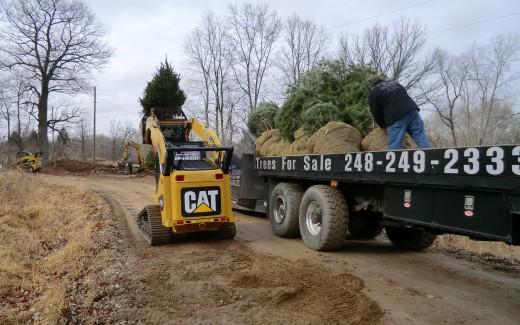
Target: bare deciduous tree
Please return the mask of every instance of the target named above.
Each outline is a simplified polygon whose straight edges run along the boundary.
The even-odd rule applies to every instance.
[[[201,25],[193,31],[187,39],[185,49],[190,60],[191,70],[195,72],[194,76],[202,85],[197,91],[202,97],[204,105],[204,118],[208,126],[213,126],[217,134],[224,142],[227,134],[228,122],[227,116],[234,104],[228,100],[233,97],[231,93],[234,89],[232,71],[233,58],[232,53],[233,48],[228,26],[224,20],[211,12],[203,16]],[[214,110],[210,111],[209,106],[214,104]]]
[[[422,93],[425,99],[435,110],[438,115],[440,122],[446,126],[450,130],[451,141],[450,145],[458,146],[457,135],[457,127],[456,123],[457,107],[462,107],[462,98],[465,84],[468,80],[469,71],[468,66],[464,58],[452,56],[444,51],[438,50],[436,53],[436,67],[434,71],[433,82],[426,86],[421,85]]]
[[[11,121],[13,113],[11,109],[11,100],[10,95],[8,91],[9,87],[7,80],[0,80],[0,117],[6,121],[7,127],[7,141],[10,142],[11,132]]]
[[[134,140],[135,141],[136,139],[134,138],[137,134],[138,133],[136,129],[131,122],[127,121],[126,122],[121,124],[121,137],[122,139],[126,138],[130,138]]]
[[[383,74],[387,77],[400,82],[408,89],[412,88],[428,74],[434,67],[434,60],[433,56],[429,56],[424,59],[424,52],[426,41],[426,32],[424,27],[418,23],[413,23],[406,18],[402,18],[398,21],[393,23],[391,27],[383,26],[377,24],[365,30],[363,34],[350,37],[348,36],[343,36],[340,41],[340,57],[348,64],[370,65],[379,73]]]
[[[109,131],[111,143],[111,152],[112,160],[116,162],[116,154],[117,140],[119,139],[122,132],[122,127],[118,120],[114,119],[113,118],[110,122],[109,127]]]
[[[80,157],[83,161],[87,158],[86,151],[86,141],[89,135],[89,124],[84,116],[79,121],[77,125],[77,131],[80,139]]]
[[[22,118],[24,114],[31,111],[32,103],[32,93],[30,89],[30,85],[26,77],[19,73],[15,73],[13,77],[12,86],[12,90],[13,98],[16,110],[17,134],[18,134],[17,143],[17,148],[19,151],[23,150]]]
[[[229,22],[231,27],[233,42],[236,47],[233,52],[234,52],[233,72],[237,83],[246,96],[250,112],[256,107],[260,97],[262,89],[262,84],[266,72],[272,65],[271,55],[277,39],[280,33],[282,25],[281,21],[276,12],[272,11],[265,5],[242,4],[244,5],[231,5],[228,7],[229,11]]]
[[[309,20],[305,20],[296,15],[292,15],[284,24],[282,39],[283,43],[278,60],[277,65],[284,75],[285,82],[285,86],[295,83],[302,73],[308,70],[318,63],[318,62],[325,54],[329,40],[329,36],[324,27],[320,26]]]
[[[204,120],[207,126],[209,126],[209,112],[210,90],[210,67],[211,69],[210,51],[207,46],[206,37],[200,28],[197,28],[191,32],[185,42],[184,48],[189,60],[190,67],[190,71],[194,73],[196,77],[200,77],[203,82],[203,88],[197,88],[203,100]],[[196,78],[195,82],[200,82]]]
[[[205,17],[203,22],[206,45],[209,51],[210,65],[210,81],[215,107],[215,122],[216,132],[222,137],[224,133],[224,123],[225,89],[226,85],[229,81],[229,71],[231,67],[231,44],[229,34],[223,21],[217,17],[210,13]]]
[[[519,36],[509,35],[507,36],[501,36],[493,39],[488,46],[473,46],[465,58],[469,62],[470,77],[465,86],[465,90],[464,103],[468,109],[467,113],[474,113],[469,110],[474,106],[474,111],[479,117],[479,121],[476,128],[476,143],[482,146],[496,125],[493,121],[496,106],[505,100],[512,94],[507,92],[508,90],[507,86],[519,78],[519,74],[512,70],[512,61],[520,51]]]
[[[489,44],[482,46],[473,45],[468,51],[458,56],[451,56],[443,52],[437,56],[438,67],[428,80],[430,92],[425,97],[429,103],[435,108],[435,119],[449,129],[450,141],[442,144],[453,145],[476,145],[493,144],[501,140],[514,139],[516,134],[513,130],[518,126],[519,114],[512,109],[512,98],[511,85],[519,78],[519,74],[513,70],[512,62],[520,51],[518,36],[509,35],[495,38]],[[446,129],[438,128],[437,133],[443,133]],[[437,134],[436,138],[441,139],[446,138],[441,135]]]
[[[48,120],[48,106],[49,94],[54,92],[65,93],[74,93],[84,91],[90,72],[103,66],[111,55],[111,51],[101,39],[105,33],[86,4],[80,1],[62,0],[28,0],[26,1],[2,1],[1,5],[3,13],[2,17],[4,21],[0,31],[0,67],[20,69],[31,80],[37,80],[39,84],[34,84],[33,88],[38,100],[38,137],[40,149],[47,155],[48,151],[47,129],[50,124]]]

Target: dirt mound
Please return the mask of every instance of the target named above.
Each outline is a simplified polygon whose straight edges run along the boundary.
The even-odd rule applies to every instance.
[[[328,123],[313,134],[309,139],[307,143],[307,150],[312,153],[321,154],[330,154],[352,152],[360,152],[361,135],[358,130],[348,124],[341,122],[332,121]]]
[[[450,235],[443,235],[438,237],[431,249],[443,253],[489,266],[495,269],[504,271],[520,273],[520,247],[499,242],[476,241],[464,236]]]
[[[76,160],[59,160],[54,163],[48,163],[48,165],[43,168],[42,172],[45,173],[63,175],[83,175],[93,173],[111,173],[115,174],[118,173],[117,167],[112,165],[100,164],[94,165],[93,163]]]
[[[169,274],[169,283],[177,283],[174,292],[182,298],[179,302],[177,312],[189,317],[182,318],[185,323],[197,323],[207,321],[209,317],[224,323],[323,323],[346,324],[376,324],[382,314],[380,308],[362,292],[364,285],[362,280],[348,273],[335,274],[327,269],[304,260],[288,261],[275,256],[258,254],[238,242],[210,242],[199,250],[178,257],[175,264],[168,266],[177,271]],[[195,306],[210,304],[219,308],[210,310],[199,309]]]
[[[371,132],[362,140],[361,145],[361,149],[364,151],[383,151],[388,150],[388,141],[386,129],[376,128]],[[410,135],[406,134],[404,139],[402,149],[413,149],[418,147],[413,140]]]

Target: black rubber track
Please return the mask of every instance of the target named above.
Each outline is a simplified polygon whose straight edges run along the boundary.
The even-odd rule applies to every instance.
[[[137,218],[137,224],[139,231],[143,237],[147,240],[149,244],[153,246],[164,245],[170,243],[172,236],[172,229],[163,226],[162,222],[160,206],[156,205],[147,205],[142,211],[138,213]]]

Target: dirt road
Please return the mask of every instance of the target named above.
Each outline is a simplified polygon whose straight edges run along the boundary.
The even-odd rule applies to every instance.
[[[352,323],[421,324],[441,323],[454,324],[476,323],[517,324],[520,317],[520,272],[503,272],[434,252],[421,253],[398,251],[385,241],[363,241],[349,242],[338,252],[322,253],[312,251],[304,246],[301,240],[280,239],[272,235],[268,220],[238,213],[237,240],[225,242],[189,239],[161,247],[148,247],[138,234],[133,221],[136,214],[144,205],[151,203],[154,184],[152,177],[138,178],[119,176],[93,177],[54,176],[42,175],[47,181],[92,189],[109,199],[123,225],[123,239],[127,241],[127,267],[132,276],[125,290],[129,293],[124,304],[117,312],[120,320],[162,323],[196,322],[219,323],[288,323],[328,323],[347,322]]]

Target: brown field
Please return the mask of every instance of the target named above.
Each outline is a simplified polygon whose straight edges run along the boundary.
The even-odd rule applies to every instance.
[[[110,208],[100,197],[92,193],[67,186],[49,185],[33,175],[10,172],[1,172],[0,177],[0,264],[0,323],[26,323],[32,321],[47,324],[65,323],[74,319],[74,315],[84,312],[89,299],[94,301],[100,298],[95,296],[94,289],[111,277],[118,263],[118,253],[109,241],[111,237],[118,235],[110,220]]]

